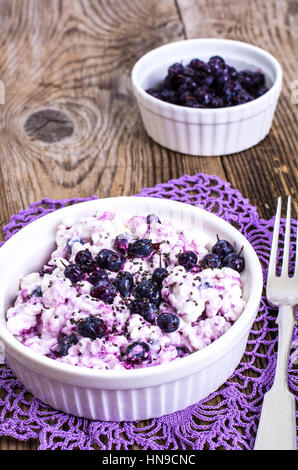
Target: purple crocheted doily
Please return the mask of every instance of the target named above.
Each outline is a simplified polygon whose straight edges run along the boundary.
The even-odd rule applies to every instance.
[[[99,449],[103,450],[118,449],[163,449],[167,450],[186,449],[196,450],[203,449],[221,449],[232,450],[253,449],[264,394],[272,384],[276,363],[277,339],[276,309],[270,307],[263,296],[258,314],[250,333],[246,350],[238,367],[226,383],[204,400],[182,411],[164,417],[143,422],[128,422],[120,423],[93,421],[74,417],[53,409],[42,403],[28,392],[5,364],[0,367],[0,436],[10,436],[20,440],[37,439],[39,443],[39,450],[52,449]],[[198,174],[193,176],[186,175],[176,180],[150,188],[143,189],[139,196],[146,196],[166,198],[200,206],[218,215],[238,228],[251,243],[258,255],[263,268],[264,280],[266,279],[274,220],[266,220],[260,219],[256,208],[228,183],[213,175]],[[86,200],[76,198],[54,201],[46,198],[13,216],[4,229],[7,239],[25,225],[42,216],[57,209]],[[294,333],[289,364],[289,387],[297,397],[298,384],[296,367],[298,338],[296,326]],[[291,251],[291,260],[293,265],[295,236],[293,232]],[[281,233],[284,233],[284,218],[281,223]],[[293,219],[292,226],[294,233],[297,225]]]

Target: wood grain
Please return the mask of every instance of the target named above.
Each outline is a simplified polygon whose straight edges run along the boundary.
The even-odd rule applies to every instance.
[[[233,0],[86,0],[0,0],[0,79],[4,82],[6,103],[0,107],[0,221],[7,223],[11,215],[44,197],[54,198],[83,197],[94,195],[101,197],[136,194],[142,189],[187,174],[202,172],[214,174],[229,182],[257,207],[261,216],[267,218],[274,214],[276,198],[292,193],[297,211],[297,106],[291,100],[291,83],[297,79],[298,3],[291,0],[252,0],[248,2]],[[196,37],[220,37],[240,40],[260,46],[272,53],[281,62],[284,73],[284,85],[271,132],[259,145],[245,152],[225,157],[195,157],[172,152],[154,143],[145,133],[132,91],[130,73],[135,61],[149,50],[171,41]],[[37,449],[37,441],[19,442],[9,438],[1,438],[0,449]]]

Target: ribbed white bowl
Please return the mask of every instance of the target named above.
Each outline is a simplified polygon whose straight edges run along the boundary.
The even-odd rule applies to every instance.
[[[282,85],[282,70],[280,65],[271,54],[255,46],[237,41],[206,38],[208,39],[196,39],[174,42],[150,51],[138,60],[132,71],[132,85],[145,128],[150,137],[162,146],[178,152],[195,155],[208,156],[231,154],[250,148],[260,142],[269,133]],[[144,90],[155,86],[163,80],[170,65],[176,62],[188,63],[191,59],[196,58],[207,60],[214,55],[219,55],[238,70],[249,68],[253,70],[260,69],[265,73],[266,85],[270,87],[269,91],[257,99],[247,103],[231,107],[211,109],[190,108],[167,103],[151,96]]]
[[[155,198],[128,197],[106,199],[89,201],[58,210],[39,219],[22,229],[5,243],[0,249],[0,339],[4,344],[6,360],[26,389],[46,404],[71,414],[92,419],[115,421],[128,421],[152,418],[175,412],[195,403],[207,396],[223,384],[236,368],[244,352],[249,332],[259,306],[262,289],[262,270],[257,256],[252,247],[236,229],[216,216],[196,207],[178,202]],[[191,227],[194,236],[200,237],[202,231],[210,236],[211,244],[216,241],[216,235],[234,241],[239,248],[243,246],[246,263],[246,268],[242,275],[244,286],[244,297],[247,302],[246,308],[240,317],[226,333],[208,346],[182,359],[166,364],[142,369],[122,371],[105,370],[101,371],[64,364],[36,353],[16,340],[7,329],[5,315],[8,307],[14,302],[21,277],[40,268],[47,260],[54,247],[54,235],[58,224],[67,217],[78,218],[93,213],[96,209],[113,211],[127,215],[157,213],[161,219],[166,217],[176,221],[181,228]]]

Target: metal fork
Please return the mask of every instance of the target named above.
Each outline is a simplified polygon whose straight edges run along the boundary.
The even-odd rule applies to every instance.
[[[278,329],[278,347],[276,371],[272,388],[265,394],[254,450],[297,450],[296,436],[295,403],[294,395],[288,390],[288,362],[290,346],[295,322],[295,312],[294,307],[298,302],[298,233],[296,243],[296,256],[294,276],[289,278],[288,272],[291,220],[291,199],[289,195],[287,205],[286,228],[285,232],[283,261],[280,276],[276,276],[276,265],[278,246],[281,209],[281,198],[278,199],[267,280],[266,293],[268,301],[279,308],[277,319]]]

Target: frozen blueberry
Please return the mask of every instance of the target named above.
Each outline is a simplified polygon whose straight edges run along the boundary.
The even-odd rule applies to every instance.
[[[258,88],[255,93],[255,98],[257,98],[261,96],[267,92],[268,91],[267,87],[263,86],[259,88]]]
[[[96,261],[100,268],[105,269],[107,269],[111,271],[116,272],[120,270],[124,262],[122,255],[120,253],[113,251],[109,249],[103,249],[97,254]]]
[[[132,239],[131,235],[127,233],[123,233],[116,236],[114,243],[114,248],[118,251],[124,254],[126,254],[128,250],[129,244],[131,243]]]
[[[91,273],[87,280],[92,284],[94,285],[101,281],[107,281],[108,279],[108,274],[105,270],[101,269],[98,269],[98,270]]]
[[[56,267],[56,265],[51,265],[53,266],[47,266],[43,268],[40,271],[39,269],[39,274],[42,278],[45,274],[52,274],[52,273]]]
[[[211,69],[210,65],[203,61],[199,59],[195,58],[190,61],[189,66],[190,67],[195,70],[196,75],[200,77],[205,77],[211,73]]]
[[[186,347],[182,346],[177,346],[176,349],[178,358],[179,356],[180,358],[185,356],[189,354],[189,352]]]
[[[174,90],[170,90],[165,88],[161,91],[160,92],[160,99],[167,102],[171,102],[170,103],[175,101],[176,94]]]
[[[186,76],[183,83],[179,86],[179,93],[182,93],[187,91],[192,92],[198,87],[197,83],[193,78],[189,77]]]
[[[223,265],[224,267],[228,267],[240,273],[241,272],[242,272],[245,266],[245,261],[243,257],[239,254],[235,253],[230,253],[225,257],[223,261]]]
[[[215,55],[216,56],[212,56],[209,60],[208,63],[212,69],[214,71],[217,73],[223,71],[226,65],[224,60],[221,56]]]
[[[131,313],[134,314],[138,314],[142,316],[145,320],[152,324],[154,324],[156,320],[158,312],[159,312],[158,308],[153,304],[148,301],[141,299],[136,299],[130,304],[129,308]]]
[[[199,108],[204,107],[204,105],[199,103],[195,97],[190,95],[185,101],[185,106],[193,108]]]
[[[104,280],[97,282],[91,289],[90,294],[91,296],[103,301],[104,303],[108,304],[112,304],[116,295],[117,295],[117,290],[115,286],[110,282],[105,280]]]
[[[178,74],[179,75],[183,75],[184,71],[184,68],[183,64],[179,63],[173,63],[168,69],[168,77],[172,78],[176,78]]]
[[[90,250],[86,249],[84,250],[78,251],[75,257],[75,263],[80,266],[81,270],[85,272],[92,272],[95,268],[95,263],[91,254]]]
[[[134,285],[134,281],[133,277],[131,273],[124,271],[120,271],[117,275],[114,281],[114,284],[117,289],[120,293],[122,297],[126,297],[130,295],[132,291]]]
[[[223,97],[213,96],[212,101],[210,103],[210,107],[213,108],[219,108],[224,107],[224,101]]]
[[[218,269],[222,268],[223,264],[222,265],[222,260],[217,254],[211,253],[209,253],[205,255],[201,261],[201,266],[206,269],[208,268],[213,269]]]
[[[154,97],[158,99],[161,99],[160,92],[155,88],[150,88],[146,90],[147,93]]]
[[[129,245],[128,252],[129,255],[135,257],[146,257],[150,255],[152,251],[152,244],[150,240],[148,239],[139,239]]]
[[[154,269],[152,276],[152,281],[156,284],[161,286],[163,281],[169,274],[169,273],[166,268],[161,267]]]
[[[194,93],[194,95],[197,99],[199,103],[205,106],[207,106],[211,103],[213,96],[213,95],[204,84],[203,86],[197,87]]]
[[[78,343],[78,340],[75,334],[72,334],[68,336],[66,335],[61,336],[59,340],[58,347],[58,352],[59,356],[64,356],[68,354],[68,351],[70,347]]]
[[[106,326],[103,321],[99,318],[91,315],[87,319],[81,320],[78,322],[77,327],[78,331],[81,336],[91,338],[93,341],[97,338],[101,338],[106,334],[107,330]]]
[[[249,91],[253,89],[254,88],[255,89],[259,87],[264,86],[265,82],[265,78],[263,73],[259,71],[244,70],[239,72],[238,77],[239,81],[244,88]]]
[[[71,263],[65,268],[64,273],[65,277],[69,279],[70,279],[71,282],[76,283],[83,279],[84,277],[84,273],[81,269],[80,266],[74,263]]]
[[[188,250],[178,255],[178,264],[183,266],[184,267],[186,271],[190,271],[196,264],[198,260],[197,254],[192,251]]]
[[[31,293],[32,296],[37,297],[42,297],[42,292],[41,287],[39,284],[38,287],[37,285]]]
[[[137,364],[149,359],[150,357],[150,348],[148,344],[142,341],[135,341],[127,346],[125,353],[126,359],[129,363]]]
[[[141,298],[145,298],[147,299],[155,305],[161,302],[161,294],[159,286],[153,283],[149,280],[145,280],[138,284],[135,291],[137,297]]]
[[[157,324],[162,331],[166,333],[170,333],[175,331],[179,328],[180,320],[178,316],[174,314],[168,313],[162,313],[157,319]]]
[[[154,223],[158,223],[160,224],[161,222],[158,216],[157,215],[152,213],[152,214],[147,215],[146,220],[148,225]]]
[[[218,239],[218,240],[212,248],[211,252],[217,255],[223,260],[228,254],[233,252],[234,250],[232,245],[229,241],[222,239]]]
[[[75,243],[79,243],[83,245],[84,243],[84,242],[81,238],[77,237],[73,237],[68,240],[66,244],[66,249],[69,255],[70,254],[72,253],[72,248],[74,244]]]

